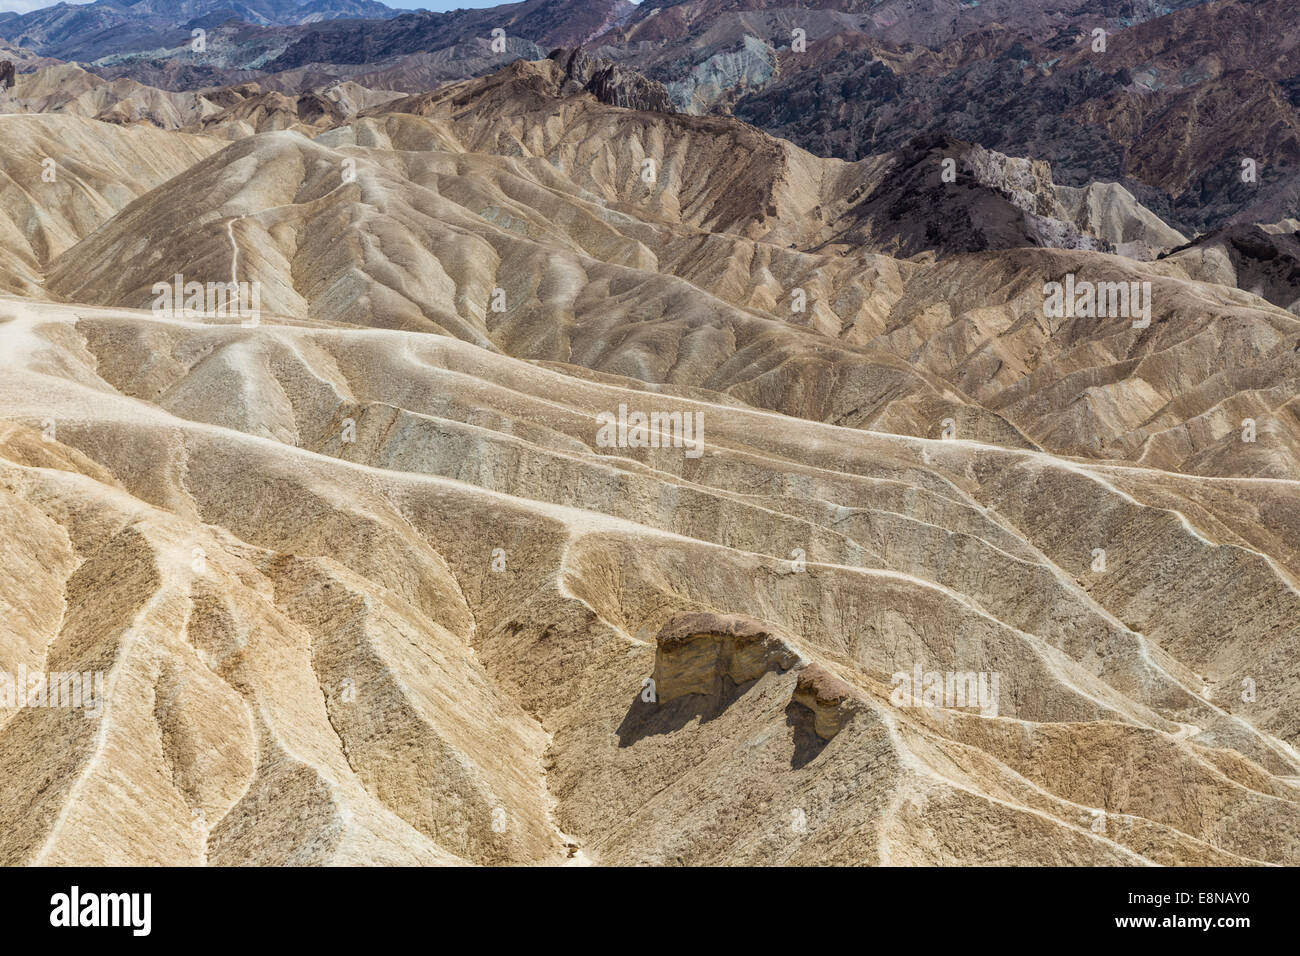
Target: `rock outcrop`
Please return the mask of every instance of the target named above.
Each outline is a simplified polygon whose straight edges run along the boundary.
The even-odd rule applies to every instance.
[[[666,624],[657,635],[654,680],[659,699],[666,702],[689,694],[719,696],[731,688],[757,680],[769,671],[784,672],[803,663],[802,655],[789,643],[760,622],[742,616],[697,612],[678,616]]]
[[[593,57],[580,48],[553,50],[548,57],[563,68],[565,81],[591,94],[603,103],[627,109],[656,111],[666,113],[676,112],[673,103],[664,86],[612,61]]]
[[[793,701],[813,712],[815,733],[821,738],[828,741],[836,736],[852,719],[855,714],[865,708],[866,695],[819,664],[810,664],[799,671]]]
[[[1286,220],[1275,224],[1241,224],[1228,226],[1172,250],[1167,259],[1186,268],[1190,274],[1204,281],[1235,287],[1294,313],[1300,314],[1300,220]]]

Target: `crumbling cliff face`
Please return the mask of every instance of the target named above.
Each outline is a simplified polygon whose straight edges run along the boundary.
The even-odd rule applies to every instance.
[[[697,694],[716,705],[772,673],[778,677],[793,673],[794,682],[785,681],[790,703],[811,713],[815,735],[825,742],[835,737],[859,711],[867,708],[867,694],[836,675],[827,666],[812,662],[795,645],[795,639],[756,619],[744,615],[692,612],[674,616],[657,634],[653,682],[660,704]]]
[[[769,671],[782,673],[805,663],[798,651],[761,622],[741,616],[706,613],[691,613],[674,618],[658,633],[654,677],[657,695],[665,701],[690,694],[719,695],[728,689],[757,680]]]

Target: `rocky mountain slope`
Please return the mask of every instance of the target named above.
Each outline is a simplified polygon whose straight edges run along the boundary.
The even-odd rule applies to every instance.
[[[1280,223],[1229,226],[1172,250],[1169,258],[1187,269],[1191,275],[1224,285],[1235,286],[1290,311],[1300,313],[1300,221],[1286,220]]]
[[[373,0],[99,0],[78,4],[60,3],[24,14],[0,13],[0,37],[52,58],[86,60],[156,48],[196,27],[212,27],[232,19],[261,26],[305,24],[342,18],[378,20],[395,17],[400,12]]]
[[[345,0],[298,4],[292,0],[258,0],[231,11],[197,0],[167,14],[157,4],[102,1],[0,19],[0,37],[47,57],[83,61],[107,79],[125,78],[175,92],[253,82],[293,96],[343,80],[409,94],[496,71],[518,58],[539,59],[558,46],[580,46],[664,86],[678,111],[739,117],[820,155],[856,160],[905,148],[915,137],[948,137],[1052,164],[1058,185],[1081,189],[1093,182],[1115,183],[1186,237],[1232,224],[1278,221],[1300,215],[1300,60],[1290,0],[1182,0],[1169,4],[1051,0],[830,2],[790,3],[786,0],[700,0],[634,5],[622,0],[532,0],[490,9],[401,14]],[[207,29],[206,48],[190,49],[193,26]]]
[[[1049,160],[1064,184],[1080,187],[1092,179],[1119,182],[1170,223],[1190,235],[1232,221],[1274,221],[1295,214],[1300,153],[1295,20],[1288,0],[1254,3],[1218,0],[1133,23],[1089,16],[1070,21],[1056,32],[1028,30],[1020,21],[937,45],[862,26],[863,32],[823,29],[804,54],[790,52],[790,31],[773,28],[759,38],[781,51],[777,72],[764,88],[744,93],[734,105],[736,115],[818,153],[854,159],[900,145],[920,132],[950,134],[1003,152]],[[1245,158],[1254,163],[1248,178],[1242,175]],[[1102,49],[1094,30],[1106,31]]]

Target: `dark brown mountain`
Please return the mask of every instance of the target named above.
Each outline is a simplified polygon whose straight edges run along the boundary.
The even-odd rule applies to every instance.
[[[546,48],[581,45],[620,22],[635,8],[628,0],[525,0],[525,2],[478,10],[460,10],[450,13],[408,13],[386,22],[360,21],[323,22],[306,26],[301,38],[267,66],[270,71],[287,70],[310,63],[367,64],[383,58],[438,50],[471,40],[490,37],[492,29],[503,29],[508,37],[528,40]]]
[[[0,36],[44,55],[62,59],[90,61],[112,55],[151,50],[172,42],[180,31],[186,35],[195,26],[210,28],[232,19],[253,25],[291,25],[338,18],[368,18],[381,21],[399,13],[376,0],[99,0],[86,4],[61,3],[25,14],[0,18]]]
[[[1170,13],[1109,35],[1104,53],[1094,51],[1090,34],[1079,28],[1039,42],[1029,35],[1010,43],[1012,34],[984,34],[993,47],[949,53],[950,69],[930,51],[877,46],[868,53],[847,45],[829,59],[809,62],[785,52],[775,81],[737,101],[736,115],[820,154],[855,159],[902,145],[920,132],[952,134],[1007,153],[1048,159],[1061,182],[1078,185],[1090,180],[1120,181],[1160,215],[1186,232],[1203,231],[1228,221],[1273,220],[1296,214],[1295,187],[1300,170],[1300,83],[1300,29],[1291,0],[1220,0]],[[1242,182],[1241,160],[1254,160],[1254,182]]]
[[[591,57],[579,48],[571,49],[560,48],[552,52],[549,57],[563,67],[567,81],[577,85],[604,103],[629,109],[650,110],[667,113],[676,112],[672,102],[663,85],[608,60]]]
[[[1199,279],[1237,287],[1282,308],[1300,314],[1300,221],[1286,220],[1273,225],[1241,224],[1228,226],[1171,251],[1167,258],[1178,263]]]

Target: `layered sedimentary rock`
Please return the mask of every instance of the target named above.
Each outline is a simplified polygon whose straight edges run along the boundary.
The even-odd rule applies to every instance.
[[[784,672],[801,663],[798,653],[785,641],[763,628],[761,622],[734,616],[725,616],[709,613],[698,613],[679,616],[664,626],[657,636],[654,680],[658,697],[665,701],[690,694],[719,695],[733,687],[757,680],[769,671]]]
[[[4,250],[15,266],[0,299],[0,672],[100,674],[100,707],[0,706],[0,861],[19,863],[244,864],[1284,864],[1300,861],[1300,452],[1296,397],[1300,320],[1210,247],[1146,261],[1090,248],[970,246],[972,221],[1022,224],[1048,207],[1075,215],[1040,166],[982,152],[944,183],[945,140],[910,163],[823,159],[733,120],[618,108],[577,86],[559,61],[543,60],[415,97],[273,100],[260,89],[211,94],[225,121],[178,130],[116,125],[69,110],[0,117],[7,143]],[[1054,314],[1046,289],[1136,283],[1130,314]],[[895,223],[916,249],[886,243],[889,185],[928,205]],[[1161,233],[1138,212],[1097,225],[1130,242]],[[230,283],[239,308],[210,309],[207,294]]]

